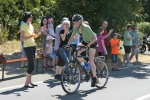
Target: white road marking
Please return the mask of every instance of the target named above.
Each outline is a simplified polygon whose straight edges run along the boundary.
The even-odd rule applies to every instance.
[[[1,88],[0,91],[5,90],[6,90],[19,87],[23,87],[25,85],[23,84],[21,85],[14,86],[3,88]],[[35,84],[44,83],[44,81],[38,81],[40,82],[35,82]]]
[[[142,100],[146,99],[150,97],[150,94],[147,94],[147,95],[140,97],[134,100]]]

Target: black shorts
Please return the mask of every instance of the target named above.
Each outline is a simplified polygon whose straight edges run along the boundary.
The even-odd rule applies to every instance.
[[[96,49],[97,47],[97,41],[93,43],[92,43],[90,47],[91,48],[92,48]],[[89,44],[83,41],[81,43],[86,46]]]
[[[132,46],[124,46],[125,52],[126,53],[131,53],[131,50]]]

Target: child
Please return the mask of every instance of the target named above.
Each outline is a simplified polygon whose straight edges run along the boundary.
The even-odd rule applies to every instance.
[[[22,51],[21,59],[22,57],[22,59],[26,58],[26,55],[24,49],[24,41],[21,41]],[[24,69],[22,70],[27,70],[28,68],[27,61],[22,61],[21,63],[21,67],[20,68]],[[23,21],[22,22],[21,20],[20,26],[25,23]]]
[[[112,71],[119,71],[119,69],[117,69],[117,59],[118,53],[120,42],[120,41],[121,40],[117,39],[118,35],[117,33],[114,33],[114,35],[113,39],[110,40],[111,49],[112,59]]]
[[[48,21],[48,26],[49,34],[54,37],[56,36],[54,32],[54,28],[53,23],[54,20],[51,18],[49,18]]]
[[[54,54],[53,53],[53,45],[52,47],[53,43],[53,40],[56,39],[51,36],[47,36],[46,39],[47,41],[45,51],[47,56],[51,58],[52,60],[52,68],[51,66],[52,71],[55,71],[55,67],[57,63],[58,59],[58,57]]]
[[[104,43],[104,38],[105,38],[102,34],[104,31],[105,30],[101,27],[99,27],[97,37],[97,42],[98,46],[97,50],[98,56],[104,56],[108,54]]]
[[[102,34],[104,31],[105,30],[101,27],[99,27],[97,35],[97,42],[98,46],[97,50],[98,56],[103,56],[108,55],[108,53],[104,43],[104,39],[108,36],[107,35],[110,35],[112,33],[113,29],[110,30],[108,34],[104,36]],[[100,63],[101,68],[101,71],[104,71],[103,70],[104,66],[103,63]],[[101,72],[101,75],[100,73],[101,78],[105,77],[105,75],[103,73],[104,72]],[[105,59],[107,59],[106,57]]]

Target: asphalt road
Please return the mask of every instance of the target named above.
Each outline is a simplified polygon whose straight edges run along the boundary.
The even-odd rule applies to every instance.
[[[47,73],[35,75],[33,77],[34,80],[38,85],[39,86],[31,89],[27,89],[23,88],[23,84],[25,79],[25,74],[21,77],[16,79],[8,80],[1,82],[0,83],[0,100],[150,100],[150,66],[148,65],[144,65],[142,66],[126,67],[115,72],[111,71],[110,72],[110,77],[107,84],[105,88],[101,89],[95,88],[90,87],[90,82],[86,83],[87,82],[81,83],[79,90],[74,94],[70,95],[67,94],[63,91],[59,81],[53,79],[53,75]]]

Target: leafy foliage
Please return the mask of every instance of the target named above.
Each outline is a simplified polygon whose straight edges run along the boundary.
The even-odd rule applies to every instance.
[[[33,15],[33,21],[32,23],[34,27],[39,28],[40,26],[41,19],[43,16],[52,17],[54,18],[55,22],[55,26],[59,24],[61,20],[62,17],[67,17],[71,20],[72,16],[77,13],[82,14],[84,18],[84,20],[87,20],[94,31],[97,32],[97,28],[102,25],[102,21],[106,20],[110,23],[108,28],[114,28],[116,32],[121,32],[126,25],[130,23],[136,23],[144,20],[142,19],[145,18],[144,8],[148,10],[149,10],[147,5],[149,0],[0,0],[0,23],[2,23],[4,28],[9,30],[6,31],[9,33],[7,39],[9,40],[18,39],[19,36],[20,24],[22,17],[23,12],[26,11],[31,11]]]

